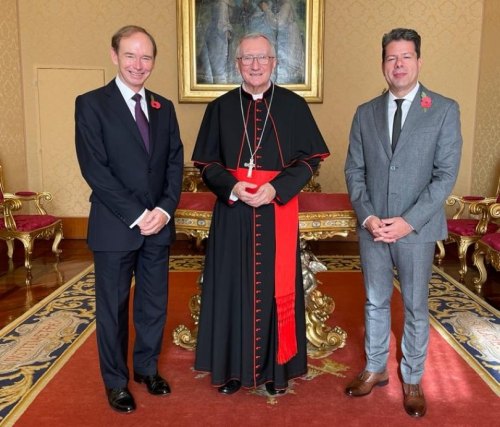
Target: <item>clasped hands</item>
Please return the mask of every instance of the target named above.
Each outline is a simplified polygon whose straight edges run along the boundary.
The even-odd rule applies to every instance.
[[[156,208],[151,211],[147,210],[144,216],[138,224],[142,235],[146,236],[156,234],[168,223],[168,219],[164,212]]]
[[[375,216],[371,216],[365,223],[365,227],[374,237],[375,242],[393,243],[411,233],[413,229],[410,224],[401,217],[396,217],[381,219]]]
[[[245,203],[254,208],[271,203],[274,199],[276,195],[276,191],[274,187],[269,183],[265,183],[259,187],[257,184],[250,183],[245,181],[239,181],[233,188],[232,193],[241,201]]]

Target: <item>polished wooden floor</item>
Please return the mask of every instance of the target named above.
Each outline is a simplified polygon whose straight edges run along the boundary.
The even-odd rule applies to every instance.
[[[35,245],[32,280],[30,285],[26,285],[26,278],[23,255],[21,245],[16,245],[13,262],[8,262],[5,247],[0,248],[0,329],[19,317],[51,293],[58,289],[61,285],[75,276],[92,263],[92,254],[83,240],[72,240],[64,239],[61,244],[62,253],[59,263],[55,264],[55,258],[51,251],[50,243],[45,241],[37,241]],[[356,242],[350,241],[321,241],[309,243],[314,254],[343,254],[347,255],[358,254],[358,247]],[[500,273],[489,267],[488,274],[488,280],[484,285],[479,296],[496,308],[500,310]],[[442,267],[447,274],[458,279],[458,261],[455,249],[450,245],[446,246],[447,253]],[[196,248],[190,241],[179,239],[171,249],[172,254],[199,254],[204,252]],[[470,267],[464,284],[470,289],[474,291],[473,279],[477,273],[471,262],[469,262]]]

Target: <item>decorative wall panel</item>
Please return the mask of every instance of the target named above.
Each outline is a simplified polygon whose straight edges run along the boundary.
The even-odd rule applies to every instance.
[[[325,192],[345,192],[343,170],[351,121],[356,107],[380,93],[386,85],[381,70],[381,52],[380,41],[383,34],[394,27],[405,26],[417,29],[422,36],[422,82],[430,88],[457,100],[461,106],[464,141],[464,153],[458,182],[455,191],[463,194],[471,189],[473,162],[474,127],[477,118],[476,105],[481,108],[477,95],[480,65],[481,43],[483,4],[495,4],[495,0],[411,0],[403,2],[395,0],[325,0],[324,75],[324,103],[310,106],[333,155],[322,164],[319,182]],[[189,162],[199,126],[205,109],[205,104],[179,104],[177,97],[178,84],[176,2],[172,0],[107,0],[85,0],[74,2],[55,0],[17,0],[18,19],[14,0],[3,0],[2,5],[7,4],[8,21],[2,8],[1,22],[18,22],[19,26],[22,82],[13,85],[21,93],[19,88],[23,87],[24,99],[16,104],[21,116],[24,100],[26,157],[29,173],[29,184],[38,189],[47,177],[44,165],[48,142],[41,141],[39,120],[44,113],[38,114],[37,70],[44,68],[67,68],[71,69],[102,68],[107,82],[116,74],[109,57],[110,36],[121,26],[132,23],[144,26],[156,37],[159,52],[154,72],[147,85],[173,100],[178,114],[185,151],[185,159]],[[73,110],[75,102],[68,97],[61,109]],[[492,41],[497,33],[492,23],[488,30]],[[493,117],[482,132],[491,130]],[[15,44],[9,29],[7,40]],[[495,52],[497,47],[493,42],[489,45]],[[0,26],[1,36],[8,31]],[[6,105],[2,95],[0,107]],[[9,159],[18,155],[9,153]]]
[[[81,176],[75,152],[75,142],[74,105],[77,95],[91,90],[104,84],[104,69],[69,69],[39,68],[37,72],[38,104],[41,167],[42,173],[42,188],[52,193],[54,197],[51,208],[51,212],[61,216],[82,217],[88,216],[90,191],[88,186]]]
[[[17,6],[15,0],[1,0],[0,17],[0,51],[2,56],[0,70],[0,162],[3,166],[4,179],[8,190],[15,191],[27,188],[26,154],[25,149],[23,104],[22,93],[22,77],[20,65],[19,36],[17,22]]]
[[[500,38],[499,24],[500,20],[500,2],[496,0],[486,0],[482,36],[480,71],[478,90],[477,116],[474,143],[472,182],[471,194],[491,195],[495,194],[500,173],[500,115],[499,111],[500,99],[500,58],[498,45]]]

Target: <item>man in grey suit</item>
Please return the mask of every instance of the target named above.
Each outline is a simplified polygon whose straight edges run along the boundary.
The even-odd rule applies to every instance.
[[[419,83],[418,77],[421,64],[419,35],[415,30],[398,28],[384,35],[382,41],[382,70],[389,87],[387,92],[358,107],[353,120],[345,173],[350,198],[359,222],[358,231],[361,261],[366,292],[365,315],[365,339],[366,367],[344,390],[349,396],[363,396],[369,394],[374,386],[385,386],[389,380],[387,364],[391,323],[390,318],[390,302],[393,290],[393,279],[396,271],[401,285],[405,315],[400,369],[403,381],[404,407],[409,416],[420,417],[426,413],[426,404],[421,384],[429,338],[428,289],[436,241],[446,238],[447,230],[444,203],[455,183],[460,162],[462,142],[458,103],[429,90]]]

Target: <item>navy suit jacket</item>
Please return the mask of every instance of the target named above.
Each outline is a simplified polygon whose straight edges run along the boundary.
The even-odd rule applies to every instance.
[[[177,120],[172,102],[161,96],[146,90],[150,129],[150,153],[147,152],[135,121],[114,80],[105,86],[77,97],[75,111],[77,156],[83,176],[92,190],[90,198],[91,208],[89,217],[88,242],[91,249],[95,251],[121,251],[138,249],[147,237],[159,245],[170,245],[175,238],[174,213],[181,195],[183,163],[183,149]],[[151,210],[159,206],[171,216],[170,222],[158,234],[146,237],[141,235],[138,227],[129,227],[147,209]],[[159,108],[152,108],[152,100],[159,102]]]

